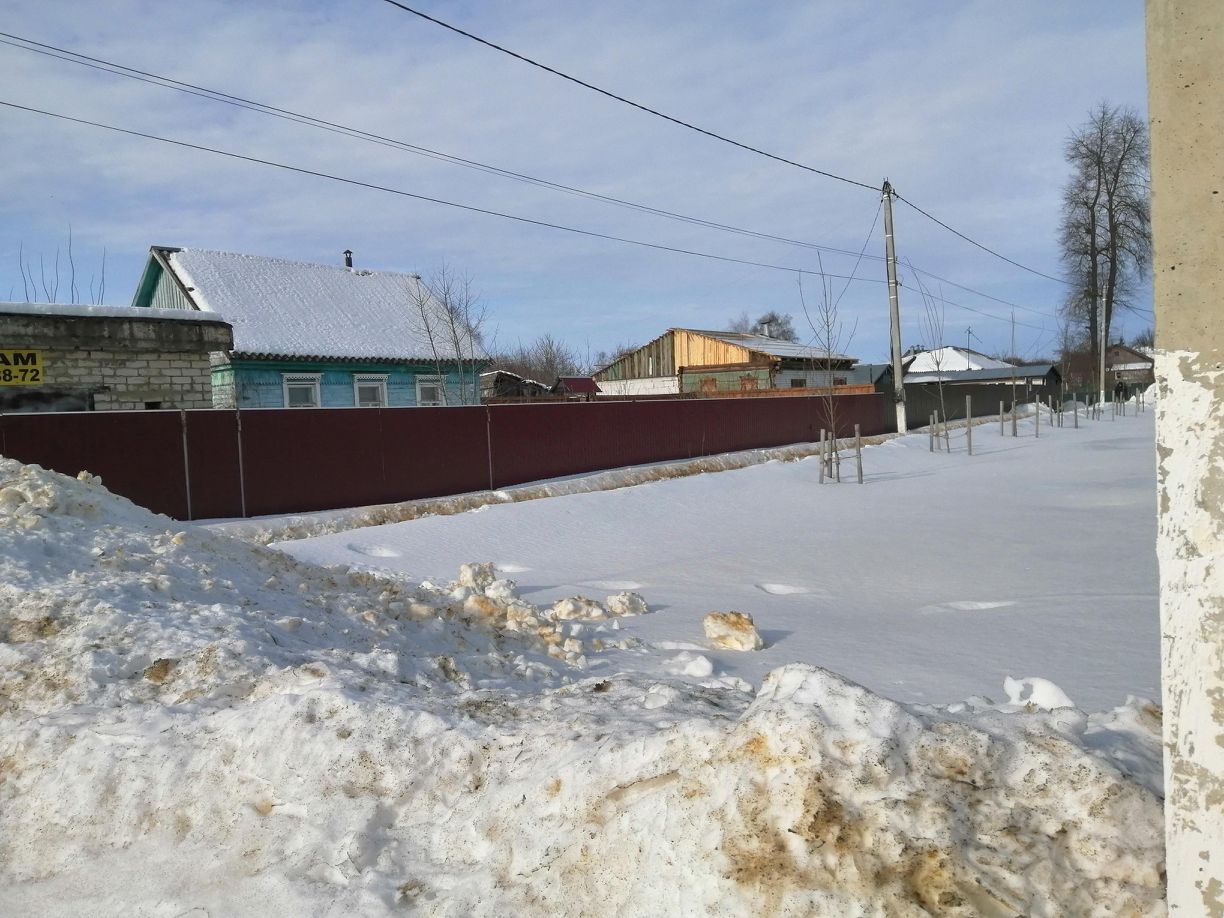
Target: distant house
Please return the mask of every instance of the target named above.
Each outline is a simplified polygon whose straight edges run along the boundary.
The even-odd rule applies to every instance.
[[[929,373],[943,371],[955,371],[1001,369],[1013,366],[1009,363],[993,358],[970,349],[953,346],[945,346],[939,348],[920,351],[908,355],[903,358],[903,368],[906,373]]]
[[[601,392],[600,387],[592,377],[578,377],[564,376],[558,378],[551,390],[552,394],[565,396],[572,399],[592,399]]]
[[[712,394],[762,390],[838,386],[847,385],[850,372],[858,360],[842,354],[829,354],[819,348],[749,333],[673,328],[641,347],[624,355],[594,374],[602,393],[608,395],[634,395],[699,393]]]
[[[551,388],[537,381],[503,369],[498,369],[480,373],[480,394],[482,402],[494,398],[532,398],[549,394]]]
[[[1146,387],[1154,382],[1154,357],[1142,350],[1130,347],[1119,342],[1106,348],[1105,355],[1105,389],[1112,392],[1120,383],[1131,389]],[[1091,353],[1084,351],[1066,354],[1063,361],[1068,385],[1078,391],[1093,390],[1098,387],[1099,365],[1093,359]]]
[[[972,386],[989,385],[1006,386],[1014,383],[1027,389],[1035,387],[1053,390],[1061,383],[1062,377],[1056,365],[1045,363],[998,368],[920,373],[905,373],[904,380],[905,386],[941,383],[945,386]]]
[[[355,269],[349,265],[325,265],[210,250],[153,246],[132,303],[133,307],[189,310],[223,314],[233,327],[233,349],[212,354],[212,393],[215,407],[268,408],[291,407],[385,407],[472,404],[478,401],[478,373],[487,365],[476,343],[465,333],[451,335],[443,313],[415,275]]]

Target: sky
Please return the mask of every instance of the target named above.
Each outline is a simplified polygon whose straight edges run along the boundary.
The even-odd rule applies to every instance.
[[[722,135],[873,187],[846,184],[713,140],[575,85],[376,0],[200,0],[184,5],[135,0],[0,0],[0,31],[526,175],[706,220],[842,250],[839,254],[680,222],[182,94],[0,44],[0,99],[506,214],[774,267],[744,265],[574,234],[0,108],[0,299],[26,300],[18,257],[50,279],[59,250],[59,301],[71,300],[66,250],[70,228],[79,302],[97,300],[105,251],[105,303],[130,303],[150,245],[190,246],[339,264],[348,248],[360,267],[432,274],[443,265],[470,278],[488,313],[484,333],[495,350],[551,333],[588,358],[622,343],[643,343],[671,327],[723,328],[740,313],[789,312],[803,338],[813,337],[803,311],[821,299],[821,269],[831,292],[842,329],[838,348],[865,361],[886,361],[889,341],[879,186],[886,177],[904,198],[1015,261],[1058,276],[1056,239],[1066,136],[1101,99],[1146,113],[1141,0],[1005,3],[703,2],[417,2],[423,11],[576,77]],[[1030,360],[1055,353],[1063,285],[1028,273],[975,248],[898,201],[895,207],[903,344],[965,343],[990,354],[1013,350]],[[908,263],[947,280],[918,275],[944,306],[933,323]],[[1151,325],[1150,311],[1122,317],[1127,338]]]

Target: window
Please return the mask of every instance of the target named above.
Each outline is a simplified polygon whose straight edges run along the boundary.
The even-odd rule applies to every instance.
[[[430,406],[434,407],[446,405],[446,390],[445,386],[446,380],[445,376],[417,376],[416,383],[417,405],[423,407]]]
[[[314,408],[320,406],[320,384],[321,374],[284,374],[282,377],[283,401],[286,408]]]
[[[387,403],[387,375],[375,375],[367,374],[353,376],[354,395],[354,404],[358,407],[385,407]]]
[[[807,388],[807,382],[806,378],[791,378],[790,383],[790,388]]]

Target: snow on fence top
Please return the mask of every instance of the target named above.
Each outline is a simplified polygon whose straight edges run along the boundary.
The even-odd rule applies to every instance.
[[[216,311],[203,314],[190,310],[106,305],[0,302],[0,314],[135,319],[168,319],[180,321],[209,322],[226,322],[224,315]]]
[[[296,357],[414,359],[470,357],[473,347],[466,333],[460,335],[459,356],[439,304],[429,296],[428,287],[416,276],[201,249],[167,250],[168,262],[201,310],[225,315],[233,327],[235,352]],[[419,303],[426,302],[424,317]]]

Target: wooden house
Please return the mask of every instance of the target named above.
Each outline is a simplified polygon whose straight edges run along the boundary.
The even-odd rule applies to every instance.
[[[602,393],[616,396],[691,393],[716,394],[777,389],[821,388],[847,385],[849,372],[858,361],[854,358],[798,343],[749,333],[672,328],[655,339],[618,359],[594,374]]]
[[[190,310],[224,315],[233,327],[233,348],[212,354],[213,406],[250,408],[439,406],[478,403],[478,373],[488,365],[478,345],[467,332],[452,334],[445,314],[416,275],[355,269],[347,252],[345,265],[325,265],[211,250],[154,246],[151,251],[132,303],[133,307]]]

